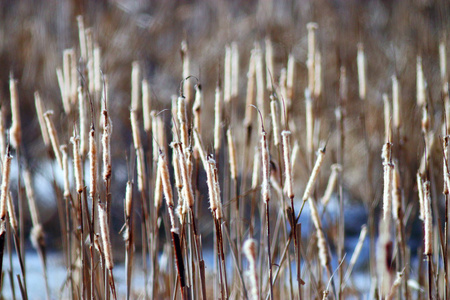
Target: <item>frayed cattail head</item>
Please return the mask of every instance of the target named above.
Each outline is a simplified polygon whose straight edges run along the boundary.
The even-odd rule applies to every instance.
[[[317,208],[315,203],[313,199],[309,198],[309,202],[311,210],[311,216],[312,220],[317,232],[317,236],[318,240],[317,240],[319,252],[319,260],[321,264],[324,268],[327,268],[329,263],[329,259],[328,246],[322,228],[321,222]]]
[[[170,181],[170,177],[167,160],[163,152],[161,150],[159,154],[158,165],[158,169],[160,173],[163,190],[164,196],[166,200],[166,204],[168,208],[169,212],[170,220],[171,224],[171,228],[175,228],[175,220],[173,211],[174,207],[172,188]]]
[[[106,266],[108,270],[112,270],[114,266],[110,239],[108,223],[108,219],[106,209],[103,203],[99,202],[98,204],[99,220],[102,241],[105,260]]]
[[[250,299],[256,300],[260,299],[258,283],[258,279],[256,265],[256,260],[257,256],[256,249],[256,241],[253,239],[247,239],[244,244],[242,249],[249,263],[249,267],[248,274],[250,286],[249,293]]]
[[[104,123],[102,138],[102,146],[103,174],[103,178],[106,182],[111,176],[111,157],[110,142],[112,131],[112,125],[108,115],[107,110],[103,110],[103,125]]]
[[[310,176],[303,195],[302,199],[304,202],[308,200],[311,195],[315,183],[319,174],[320,169],[323,163],[323,162],[325,155],[325,147],[319,149],[317,158],[313,169]]]

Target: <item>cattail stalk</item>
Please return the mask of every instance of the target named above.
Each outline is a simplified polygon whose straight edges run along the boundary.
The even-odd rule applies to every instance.
[[[66,198],[70,197],[70,190],[69,171],[68,156],[67,149],[67,145],[61,145],[60,149],[62,154],[62,166],[64,182],[64,197]]]
[[[392,172],[393,168],[391,160],[391,150],[392,144],[388,142],[384,144],[382,151],[383,167],[384,171],[383,198],[383,220],[387,221],[390,217],[392,208]]]
[[[266,89],[270,91],[272,88],[273,83],[272,80],[274,80],[274,72],[273,51],[273,47],[271,39],[267,36],[265,39],[265,53],[266,73]]]
[[[391,113],[389,99],[387,95],[388,94],[383,94],[384,112],[384,117],[385,139],[385,143],[387,143],[391,141]]]
[[[425,231],[424,238],[424,254],[430,256],[432,255],[433,251],[433,236],[432,221],[431,198],[431,190],[429,181],[425,181],[423,184],[424,201],[423,206],[424,204],[424,233]]]
[[[399,83],[396,75],[392,76],[392,107],[393,105],[392,114],[393,124],[394,128],[398,131],[401,125],[401,105],[400,100],[401,102],[400,95],[400,90]]]
[[[186,40],[183,40],[181,44],[181,55],[183,68],[182,71],[182,75],[184,80],[183,85],[183,92],[187,102],[187,105],[190,105],[192,100],[192,81],[186,79],[191,75],[190,70],[190,57],[189,53],[188,44]]]
[[[287,95],[286,102],[289,108],[293,100],[294,94],[295,68],[295,59],[293,55],[294,54],[289,54],[287,65],[286,87],[287,91]]]
[[[254,105],[255,89],[255,79],[256,73],[255,75],[256,69],[255,64],[255,51],[253,50],[250,57],[249,64],[249,68],[247,74],[247,79],[246,102],[244,124],[245,127],[249,127],[252,123],[254,110],[252,106],[250,105]]]
[[[446,48],[444,40],[442,40],[439,44],[439,53],[440,71],[440,75],[443,86],[448,81],[447,76],[447,57]]]
[[[314,142],[313,138],[314,128],[314,119],[313,108],[313,104],[311,96],[311,90],[306,89],[305,92],[306,115],[306,133],[307,137],[306,138],[308,154],[309,152],[312,158],[312,154],[314,151]]]
[[[95,139],[95,131],[94,127],[91,127],[91,129],[89,133],[89,153],[90,175],[90,197],[94,200],[96,196],[97,192],[98,169],[97,147]]]
[[[85,29],[83,17],[80,14],[77,18],[78,29],[79,37],[80,49],[82,61],[85,62],[87,61],[87,46],[85,33]]]
[[[133,140],[137,158],[137,164],[138,190],[143,193],[146,187],[145,164],[145,159],[140,136],[138,123],[137,119],[137,115],[136,111],[132,110],[130,112],[130,116],[133,138]]]
[[[322,94],[322,59],[320,51],[316,51],[315,60],[315,72],[314,87],[313,94],[316,99]]]
[[[224,78],[223,83],[224,81],[223,91],[224,99],[224,103],[229,103],[231,98],[231,69],[231,50],[229,45],[228,44],[225,48],[224,69]]]
[[[131,86],[131,109],[134,111],[138,111],[140,107],[140,72],[141,74],[139,62],[135,61],[132,63]]]
[[[103,172],[103,178],[106,182],[110,179],[111,175],[111,155],[110,142],[112,131],[112,125],[111,120],[110,120],[106,109],[102,112],[103,118],[103,124],[104,124],[102,136],[102,150]]]
[[[286,195],[290,200],[291,198],[291,205],[293,206],[292,202],[294,197],[293,186],[293,176],[292,172],[291,155],[290,140],[291,132],[289,131],[282,131],[281,135],[282,137],[283,152],[284,162],[286,180],[285,183],[285,189]]]
[[[256,101],[257,105],[261,111],[262,115],[265,116],[265,101],[264,94],[265,88],[264,79],[263,58],[262,52],[259,45],[257,44],[255,48],[255,64],[256,92]]]
[[[193,122],[193,126],[195,130],[200,133],[201,131],[201,110],[203,99],[203,94],[202,89],[200,84],[196,84],[198,85],[195,85],[195,98],[192,110],[193,112],[194,117]]]
[[[151,99],[150,95],[151,91],[150,90],[150,86],[147,80],[143,78],[142,83],[142,99],[143,113],[144,129],[147,134],[149,134],[151,130],[152,123],[151,116]]]
[[[79,194],[81,194],[83,190],[83,185],[82,164],[80,152],[80,139],[78,135],[74,132],[74,134],[71,138],[70,140],[73,145],[73,152],[74,170],[76,189]]]
[[[278,146],[280,142],[280,136],[279,130],[280,126],[279,121],[279,115],[277,102],[273,99],[273,96],[271,96],[272,101],[270,103],[271,112],[272,122],[272,126],[273,138],[275,147],[279,147]]]
[[[337,164],[333,164],[331,167],[331,174],[329,178],[327,186],[323,196],[321,200],[323,206],[326,207],[330,199],[335,187],[337,182],[338,176],[342,169],[341,165]]]
[[[46,126],[44,116],[44,110],[43,106],[42,101],[38,92],[34,92],[35,101],[35,105],[39,124],[44,143],[46,147],[50,147],[50,140],[48,132],[46,128]]]
[[[88,151],[88,144],[87,133],[88,135],[87,126],[87,121],[85,97],[85,92],[83,87],[79,85],[78,89],[78,93],[79,115],[79,121],[80,127],[79,131],[80,145],[80,154],[83,158],[84,157]]]
[[[234,99],[238,97],[239,89],[239,52],[238,45],[236,42],[232,42],[231,45],[231,94],[231,98]]]

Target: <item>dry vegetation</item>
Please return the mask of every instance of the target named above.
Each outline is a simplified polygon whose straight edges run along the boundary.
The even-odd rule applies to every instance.
[[[7,1],[0,3],[0,50],[1,74],[0,150],[2,171],[0,193],[0,265],[2,289],[15,298],[34,298],[26,282],[41,280],[48,298],[79,299],[346,299],[366,297],[384,299],[448,299],[448,240],[450,105],[447,64],[450,17],[450,4],[444,0],[378,1],[209,1],[144,3],[144,1],[72,1]],[[51,271],[48,267],[48,250],[61,254],[68,276],[59,290],[50,289]],[[27,251],[37,251],[43,270],[43,278],[27,278]],[[124,285],[113,276],[118,268],[125,269]],[[37,187],[38,175],[45,178],[49,188]],[[136,285],[136,276],[144,275],[144,286]],[[20,270],[11,269],[12,260],[18,260]]]

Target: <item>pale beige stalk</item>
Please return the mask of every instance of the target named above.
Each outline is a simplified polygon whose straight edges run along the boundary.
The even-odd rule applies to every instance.
[[[342,169],[342,166],[339,164],[333,164],[331,167],[331,174],[329,178],[327,186],[323,196],[321,200],[323,206],[325,207],[328,203],[331,198],[331,196],[333,192],[337,182],[338,176]]]
[[[316,46],[316,31],[318,27],[317,23],[313,23],[311,22],[307,24],[308,36],[308,48],[307,59],[306,63],[308,71],[308,87],[309,91],[314,92],[315,88],[315,68]]]
[[[7,198],[7,205],[8,215],[11,227],[13,230],[13,231],[17,233],[18,231],[18,225],[17,218],[15,213],[15,209],[12,197],[12,193],[10,191]]]
[[[384,123],[385,135],[384,133],[385,139],[385,143],[386,143],[390,142],[391,138],[391,114],[389,98],[388,98],[387,94],[384,94],[382,95],[384,107]]]
[[[249,62],[249,68],[247,74],[247,81],[246,100],[245,115],[244,122],[244,126],[248,127],[252,122],[253,118],[253,110],[254,110],[252,106],[250,106],[254,104],[255,90],[255,79],[256,73],[255,75],[256,69],[255,64],[255,51],[253,50],[250,57]]]
[[[267,36],[265,39],[265,53],[266,73],[266,89],[270,91],[271,89],[272,91],[272,84],[273,86],[272,80],[274,80],[274,64],[273,59],[274,61],[273,54],[273,47],[271,39]]]
[[[224,77],[223,81],[224,83],[223,87],[224,103],[229,103],[231,98],[231,50],[229,45],[228,44],[225,48],[224,69]]]
[[[256,91],[256,102],[263,116],[265,116],[265,101],[264,97],[265,87],[264,77],[263,58],[262,52],[260,48],[259,44],[256,44],[255,49],[255,63]]]
[[[74,173],[75,177],[76,189],[78,193],[82,193],[83,189],[83,181],[82,164],[80,152],[80,139],[78,135],[74,132],[74,135],[72,136],[70,140],[73,145],[73,153]]]
[[[290,53],[288,58],[287,69],[286,86],[287,92],[286,103],[288,107],[290,106],[293,100],[294,95],[294,91],[295,71],[295,59],[292,53]]]
[[[94,63],[94,89],[96,93],[100,93],[102,91],[101,72],[101,51],[100,47],[96,44],[94,47],[93,53]]]
[[[80,86],[78,88],[78,93],[79,115],[79,123],[80,151],[80,155],[83,157],[87,154],[88,150],[88,141],[87,134],[88,136],[87,125],[87,115],[85,99],[85,93],[84,89]]]
[[[91,129],[89,133],[89,157],[90,179],[90,195],[91,199],[95,199],[97,192],[98,170],[97,143],[96,145],[95,135],[95,131],[93,127],[91,127]]]
[[[132,130],[133,140],[137,158],[137,166],[136,164],[137,172],[138,190],[141,192],[145,191],[146,186],[145,163],[145,159],[141,140],[139,130],[136,111],[132,110],[130,112],[130,117]]]
[[[183,40],[181,44],[182,62],[183,66],[182,75],[184,80],[183,85],[183,92],[186,99],[188,105],[190,105],[192,100],[192,84],[191,80],[187,80],[187,78],[191,75],[190,70],[190,57],[189,52],[188,45],[187,41]]]
[[[231,45],[231,98],[234,99],[238,97],[239,91],[239,51],[238,46],[236,42],[232,42]]]
[[[365,100],[366,98],[366,89],[367,91],[366,84],[366,60],[365,56],[364,47],[362,43],[358,43],[357,48],[357,66],[358,74],[359,92],[359,96],[361,100]]]
[[[195,98],[192,109],[194,117],[193,120],[193,125],[194,129],[198,131],[200,134],[201,130],[201,110],[203,99],[203,94],[202,89],[200,84],[196,84],[194,88],[195,88]]]
[[[19,148],[21,143],[22,133],[19,104],[17,85],[17,81],[13,78],[11,73],[9,82],[10,92],[10,96],[11,114],[12,122],[10,130],[10,134],[11,144],[15,149]]]
[[[394,220],[397,221],[399,220],[402,207],[402,196],[401,189],[400,174],[398,164],[399,163],[395,162],[393,164],[392,176],[393,174],[392,193],[392,207]]]
[[[140,108],[140,87],[141,83],[140,78],[140,72],[141,74],[139,62],[133,60],[132,64],[131,85],[131,109],[137,112]]]
[[[424,254],[427,255],[432,255],[433,251],[433,237],[432,218],[431,199],[430,182],[426,180],[423,184],[424,196]]]
[[[285,171],[285,178],[286,176],[285,185],[285,189],[286,195],[289,199],[293,199],[294,197],[293,187],[292,164],[291,165],[290,140],[291,132],[286,130],[281,132],[282,138],[283,152]]]
[[[85,27],[83,17],[80,15],[78,15],[77,18],[78,32],[79,36],[80,50],[82,61],[85,62],[87,61],[87,46],[85,32]]]
[[[151,91],[150,90],[150,86],[147,80],[148,79],[143,79],[142,82],[142,99],[143,115],[144,129],[148,136],[149,132],[150,133],[152,125],[151,112],[151,99],[150,95]]]
[[[308,153],[313,153],[314,149],[314,142],[313,138],[314,128],[314,121],[313,104],[310,90],[306,89],[305,90],[305,94],[306,116],[306,137],[307,149]]]
[[[270,199],[270,161],[269,150],[267,141],[266,132],[262,130],[261,137],[261,149],[262,171],[262,190],[263,202],[268,203]]]
[[[64,197],[66,198],[70,196],[70,190],[69,171],[68,156],[67,149],[67,145],[61,145],[60,149],[62,154],[62,167],[64,183]]]
[[[383,180],[384,178],[383,189],[383,220],[388,221],[391,215],[392,205],[392,171],[393,169],[391,159],[391,150],[392,144],[388,142],[384,144],[382,151],[383,167],[384,173]]]
[[[278,147],[280,142],[280,134],[279,130],[280,130],[279,118],[279,114],[277,101],[274,100],[272,95],[269,97],[273,100],[270,103],[271,114],[272,122],[272,127],[273,139],[275,147]]]
[[[444,40],[442,40],[439,44],[439,53],[440,71],[440,75],[442,83],[443,84],[444,84],[448,81],[447,74],[447,59],[446,46]]]
[[[5,220],[6,215],[7,211],[7,203],[8,199],[7,198],[9,194],[10,175],[11,173],[11,163],[12,157],[9,152],[8,150],[4,157],[3,161],[2,180],[1,188],[0,201],[0,218],[1,220]]]
[[[320,148],[318,152],[317,158],[307,184],[302,198],[303,202],[306,202],[310,197],[312,193],[314,185],[318,177],[320,170],[321,167],[323,163],[325,155],[325,148]]]
[[[31,218],[33,226],[36,226],[40,224],[39,218],[38,211],[36,204],[35,196],[32,181],[31,175],[28,169],[27,169],[23,172],[23,176],[25,185],[25,189],[27,197],[30,213]]]
[[[102,136],[102,148],[103,174],[103,178],[106,182],[111,176],[111,155],[110,142],[112,131],[112,125],[111,120],[110,120],[106,109],[102,111],[103,120],[103,124],[104,124]]]
[[[393,125],[396,130],[400,130],[399,129],[401,125],[401,105],[400,100],[401,102],[400,93],[400,88],[398,80],[396,75],[392,76],[392,98],[393,112],[392,116],[393,120]]]
[[[60,151],[60,146],[58,136],[54,125],[51,119],[50,118],[51,115],[53,115],[53,111],[48,111],[43,114],[48,133],[55,156],[58,163],[61,168],[61,170],[63,166]]]
[[[222,96],[221,94],[220,87],[216,87],[215,94],[215,103],[214,110],[215,114],[214,133],[214,148],[216,152],[217,154],[219,150],[221,145],[221,129],[222,109],[221,100]]]
[[[43,106],[42,101],[38,92],[35,92],[34,94],[36,111],[41,132],[45,146],[48,147],[50,146],[50,139],[46,126],[44,116],[44,110]],[[0,145],[0,146],[3,150],[4,146],[5,145],[1,144]],[[4,124],[0,124],[1,127]]]
[[[417,94],[416,95],[417,105],[420,107],[424,106],[426,102],[426,96],[425,91],[426,85],[423,70],[422,63],[422,59],[419,55],[417,58],[416,69],[416,90]]]
[[[314,93],[314,98],[319,98],[322,92],[322,57],[320,52],[318,51],[316,51],[315,60],[315,71],[314,88],[313,95]]]
[[[230,167],[230,171],[231,179],[235,180],[236,182],[238,169],[237,166],[236,149],[231,129],[230,127],[227,131],[227,132],[228,154]]]
[[[419,200],[419,219],[423,221],[425,217],[424,201],[424,199],[423,180],[419,172],[417,172],[416,177],[417,185]]]

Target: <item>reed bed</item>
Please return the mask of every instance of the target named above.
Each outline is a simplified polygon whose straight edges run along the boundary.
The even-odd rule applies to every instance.
[[[250,19],[266,29],[263,34],[244,33],[253,38],[251,44],[234,31],[212,48],[199,47],[191,29],[176,41],[175,52],[161,60],[133,54],[132,45],[125,46],[121,69],[109,67],[115,63],[93,12],[73,16],[68,24],[76,35],[58,54],[49,77],[52,94],[38,86],[28,87],[24,70],[8,71],[8,88],[1,102],[0,127],[1,180],[0,195],[0,285],[2,293],[12,298],[36,299],[30,281],[42,281],[46,299],[355,299],[449,299],[449,171],[450,103],[447,64],[449,6],[442,2],[411,6],[410,19],[425,9],[440,13],[439,25],[425,30],[398,22],[402,26],[416,29],[415,46],[376,44],[374,39],[350,31],[368,30],[369,8],[355,5],[351,8],[364,13],[357,24],[340,23],[344,29],[336,29],[338,42],[329,34],[334,29],[318,11],[321,7],[340,21],[329,0],[311,6],[294,5],[286,24],[272,15],[272,9],[287,14],[286,9],[272,1],[258,1],[250,6],[258,9]],[[152,20],[138,26],[155,30],[156,23],[165,24],[170,8],[178,7],[177,16],[196,13],[169,1]],[[48,254],[56,251],[62,258],[66,274],[62,284],[55,290]],[[277,36],[276,28],[297,28],[288,22],[296,19],[306,11],[314,12],[286,45],[286,35]],[[36,250],[43,273],[42,279],[27,276],[28,252]],[[45,214],[43,195],[55,203],[54,221]],[[37,182],[39,173],[44,171],[49,187],[43,193]],[[31,141],[28,123],[34,124],[39,135]],[[148,47],[161,48],[155,56],[161,59],[164,45],[149,43]],[[383,8],[399,15],[402,4]],[[126,5],[105,4],[128,13]],[[346,30],[357,38],[345,39]],[[21,269],[12,269],[16,259]],[[426,30],[438,33],[429,38]],[[163,69],[168,60],[172,69]]]

